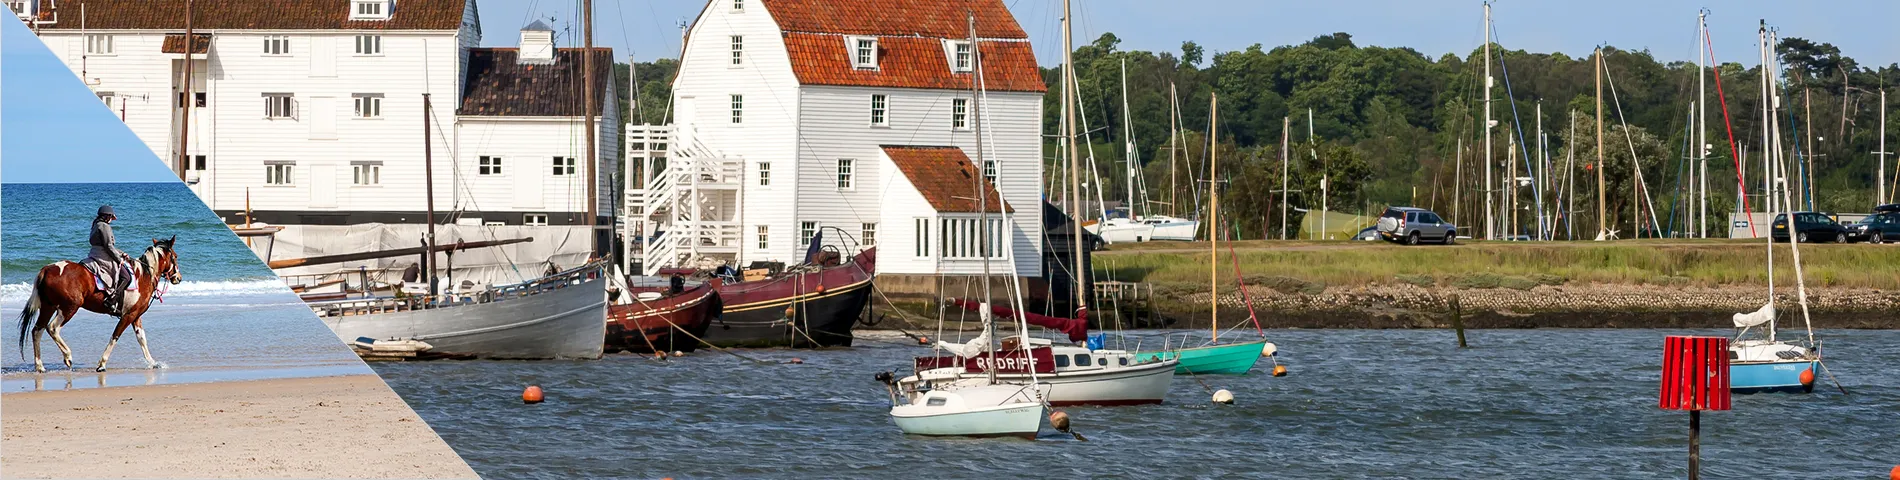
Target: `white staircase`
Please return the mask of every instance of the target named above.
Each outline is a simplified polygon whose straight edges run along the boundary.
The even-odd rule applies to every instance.
[[[743,162],[737,159],[707,156],[675,148],[669,158],[666,144],[671,143],[672,133],[670,126],[628,125],[629,165],[644,165],[644,176],[629,174],[628,178],[644,178],[639,189],[630,184],[627,196],[627,239],[645,239],[638,248],[644,275],[656,275],[660,269],[670,267],[706,268],[735,261],[741,249],[743,236],[738,214],[741,191],[744,180]],[[636,249],[629,245],[629,257]]]

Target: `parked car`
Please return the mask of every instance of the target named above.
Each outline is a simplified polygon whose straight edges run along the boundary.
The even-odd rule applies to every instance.
[[[1900,241],[1900,207],[1890,211],[1874,213],[1863,218],[1858,222],[1846,227],[1849,241],[1865,241],[1871,244],[1878,244],[1896,241]]]
[[[1372,226],[1361,230],[1353,238],[1353,240],[1364,241],[1371,241],[1380,239],[1377,226]]]
[[[1412,245],[1416,245],[1423,241],[1434,241],[1449,245],[1455,243],[1456,233],[1455,226],[1442,220],[1437,214],[1428,210],[1410,207],[1390,207],[1382,214],[1377,226],[1380,237],[1386,240]]]
[[[1836,221],[1833,214],[1821,212],[1792,212],[1795,219],[1794,237],[1798,241],[1804,243],[1820,241],[1829,241],[1844,243],[1848,241],[1848,230]],[[1776,215],[1771,231],[1775,242],[1787,242],[1791,234],[1787,219],[1788,214]]]

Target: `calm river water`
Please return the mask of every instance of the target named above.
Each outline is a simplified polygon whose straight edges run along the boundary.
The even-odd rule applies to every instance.
[[[1726,331],[1602,330],[1542,330],[1470,331],[1472,349],[1460,350],[1448,331],[1384,330],[1298,330],[1269,332],[1292,375],[1274,379],[1266,361],[1245,377],[1202,377],[1208,387],[1231,389],[1240,400],[1234,406],[1209,406],[1207,390],[1192,377],[1177,377],[1166,405],[1068,409],[1088,443],[1046,429],[1039,441],[920,438],[901,435],[887,417],[889,402],[873,373],[903,367],[924,349],[876,334],[856,348],[819,351],[759,350],[740,353],[765,360],[804,359],[804,365],[759,365],[711,350],[664,362],[628,355],[583,362],[441,362],[372,365],[478,472],[489,478],[899,478],[1063,477],[1546,478],[1681,478],[1686,474],[1687,414],[1657,409],[1660,351],[1665,334],[1723,335]],[[1900,461],[1900,331],[1825,331],[1827,363],[1851,394],[1827,387],[1812,394],[1737,396],[1733,411],[1708,413],[1703,420],[1704,473],[1712,478],[1880,478]],[[518,393],[529,384],[542,385],[549,400],[541,405],[522,405]]]

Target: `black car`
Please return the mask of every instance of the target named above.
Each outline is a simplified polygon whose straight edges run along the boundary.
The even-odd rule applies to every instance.
[[[1863,218],[1858,222],[1846,227],[1847,234],[1850,241],[1865,241],[1872,244],[1900,241],[1900,210],[1882,212],[1871,214]]]
[[[1848,241],[1848,230],[1836,221],[1834,214],[1821,212],[1793,212],[1796,227],[1794,237],[1800,242],[1805,243],[1821,241],[1844,243]],[[1790,234],[1787,219],[1788,213],[1775,216],[1772,229],[1773,241],[1782,242],[1788,241]]]

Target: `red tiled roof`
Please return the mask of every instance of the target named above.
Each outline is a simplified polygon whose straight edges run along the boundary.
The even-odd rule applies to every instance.
[[[168,34],[164,37],[161,49],[162,53],[171,54],[180,54],[184,52],[185,44],[185,34],[181,33],[175,34]],[[210,42],[210,34],[194,33],[192,44],[192,54],[202,54],[207,53]]]
[[[940,39],[908,37],[882,37],[878,39],[878,69],[859,69],[851,65],[844,36],[806,33],[785,33],[785,42],[794,72],[801,84],[968,90],[972,73],[952,73]],[[986,89],[997,91],[1046,92],[1030,43],[1017,41],[981,41],[979,45]]]
[[[553,64],[522,64],[517,61],[518,48],[471,48],[469,52],[465,82],[465,92],[457,111],[458,115],[487,116],[579,116],[584,115],[584,105],[575,100],[583,95],[582,48],[557,48]],[[604,99],[612,79],[613,57],[611,48],[595,47],[594,62],[596,93]]]
[[[389,20],[349,20],[351,3],[341,0],[193,0],[193,29],[313,30],[328,29],[364,30],[457,30],[461,27],[466,0],[398,0]],[[185,26],[185,0],[86,0],[86,29],[149,29],[182,30]],[[57,14],[60,22],[42,27],[46,29],[80,29],[79,1],[60,2]]]
[[[969,38],[968,15],[974,15],[978,38],[1028,39],[1027,35],[1010,14],[1002,0],[760,0],[781,29],[787,32],[827,33],[852,35],[913,36],[944,38]]]
[[[969,158],[959,147],[930,146],[899,146],[887,145],[881,147],[885,153],[938,213],[978,213],[978,205],[972,190],[980,175]],[[993,185],[985,181],[982,186],[988,209],[993,210],[1000,206],[1003,212],[1013,212],[1013,208],[1001,200]]]
[[[987,89],[1001,91],[1046,92],[1046,88],[1027,36],[1001,0],[760,0],[782,31],[795,75],[801,84],[941,89],[969,89],[971,73],[952,73],[942,40],[969,39],[969,16],[974,16]],[[877,69],[856,69],[851,63],[845,36],[877,36],[879,49]]]

